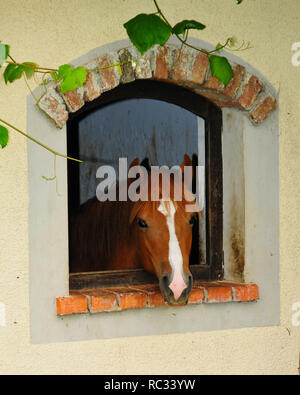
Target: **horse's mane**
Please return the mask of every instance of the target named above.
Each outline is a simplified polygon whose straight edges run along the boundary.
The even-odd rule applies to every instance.
[[[71,251],[77,251],[70,256],[71,266],[71,272],[106,270],[111,267],[113,255],[119,250],[121,246],[128,242],[130,236],[129,227],[129,220],[132,207],[134,203],[130,201],[110,201],[100,202],[95,196],[82,205],[78,214],[73,217],[71,221],[72,241]]]

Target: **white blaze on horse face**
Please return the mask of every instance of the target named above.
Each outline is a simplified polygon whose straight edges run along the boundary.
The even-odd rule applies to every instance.
[[[173,293],[176,301],[180,297],[183,291],[187,286],[184,280],[183,269],[183,258],[178,239],[176,235],[175,226],[175,216],[176,210],[172,201],[168,201],[168,208],[166,202],[162,200],[158,209],[163,215],[165,215],[169,232],[169,252],[168,256],[169,258],[169,262],[172,268],[172,274],[171,276],[172,280],[169,286]]]

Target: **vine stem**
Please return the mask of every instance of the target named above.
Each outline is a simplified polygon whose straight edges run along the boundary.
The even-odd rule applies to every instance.
[[[112,64],[107,66],[103,66],[91,69],[86,69],[88,72],[100,70],[109,68],[121,66],[129,63],[132,63],[132,60],[131,60],[129,61],[128,61],[117,63]]]
[[[38,70],[42,70],[58,72],[58,69],[48,68],[37,66],[26,65],[26,67],[30,68],[38,72],[40,71]],[[10,59],[13,61],[6,61],[7,64],[14,64],[19,66],[23,66],[25,64],[19,63],[15,61],[10,57]]]
[[[174,33],[173,33],[182,44],[182,45],[186,45],[186,46],[196,50],[205,54],[208,56],[213,53],[217,51],[216,50],[208,51],[201,49],[190,44],[186,42],[187,38],[183,39],[178,34]],[[171,25],[164,15],[159,6],[158,5],[157,0],[153,0],[157,10],[157,12],[162,18],[169,27],[173,30]],[[230,38],[228,38],[225,44],[218,49],[220,50],[226,47],[228,44],[230,40]]]
[[[181,43],[189,47],[194,49],[207,55],[209,55],[209,52],[205,50],[198,48],[192,45],[185,42],[178,34],[174,33],[175,35]],[[172,27],[171,25],[162,12],[158,5],[158,4],[156,0],[153,0],[156,7],[157,11],[165,22],[171,29],[172,31]]]
[[[39,145],[48,151],[55,155],[63,158],[81,163],[83,163],[83,161],[78,159],[73,158],[59,153],[40,142],[22,131],[9,123],[0,118],[0,122],[11,128],[30,140]]]
[[[49,177],[43,176],[42,177],[44,180],[49,182],[50,180],[50,182],[55,180],[56,182],[56,192],[58,196],[62,196],[59,193],[58,189],[58,185],[57,170],[56,161],[57,157],[58,156],[54,155],[54,175],[53,177]]]
[[[32,90],[30,86],[27,78],[25,74],[23,74],[24,79],[27,87],[35,101],[38,106],[39,104],[39,103]]]
[[[44,67],[27,65],[25,66],[32,69],[36,72],[47,74],[51,71],[56,72],[60,71],[57,69]],[[86,69],[88,72],[93,71],[111,68],[121,66],[125,64],[131,63],[133,61],[124,61],[126,62],[122,62],[113,64],[107,66],[103,66],[91,69]],[[7,64],[14,64],[19,66],[23,66],[23,64],[15,61],[14,62],[12,58],[11,57],[12,61],[6,61]]]
[[[12,61],[13,63],[17,63],[15,61],[10,54],[8,56]]]

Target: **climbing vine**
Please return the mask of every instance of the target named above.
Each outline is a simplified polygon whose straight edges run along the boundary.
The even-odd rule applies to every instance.
[[[183,20],[172,26],[160,8],[158,4],[157,0],[153,0],[156,11],[149,14],[142,13],[131,19],[123,25],[127,33],[130,40],[140,53],[143,54],[155,45],[164,45],[172,34],[181,42],[181,50],[184,46],[192,48],[207,55],[209,59],[212,75],[221,81],[225,87],[233,76],[233,71],[227,59],[219,54],[222,49],[237,50],[235,51],[244,50],[250,48],[249,43],[243,42],[238,48],[236,45],[236,37],[228,37],[223,44],[219,42],[212,51],[208,51],[189,44],[188,39],[190,30],[203,30],[207,27],[202,23],[194,20]],[[57,68],[42,67],[34,62],[24,62],[20,63],[14,59],[11,53],[10,45],[4,44],[0,42],[0,68],[4,67],[3,77],[6,84],[11,84],[22,77],[39,107],[39,98],[35,97],[28,81],[33,79],[38,85],[45,86],[51,83],[59,85],[60,89],[63,94],[83,86],[89,71],[99,70],[109,68],[116,68],[121,75],[123,69],[120,67],[129,62],[121,62],[102,67],[92,69],[88,69],[82,66],[74,68],[68,64],[61,65]],[[59,153],[41,143],[0,117],[0,145],[3,149],[7,146],[9,138],[9,134],[8,130],[11,129],[23,135],[53,154],[56,161],[56,156],[60,156],[74,161],[81,162],[81,160],[69,157]],[[244,0],[235,0],[238,5]]]

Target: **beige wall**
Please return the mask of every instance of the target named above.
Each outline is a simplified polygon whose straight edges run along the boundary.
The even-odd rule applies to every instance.
[[[183,18],[198,19],[209,26],[206,30],[194,36],[215,44],[233,34],[242,39],[251,40],[253,48],[238,55],[261,72],[280,93],[280,229],[281,279],[281,325],[277,327],[207,332],[198,333],[44,345],[29,345],[28,252],[28,223],[27,156],[25,139],[11,132],[9,146],[0,153],[0,302],[5,303],[7,311],[7,326],[0,328],[0,373],[195,373],[297,373],[300,347],[300,327],[293,327],[291,322],[293,302],[300,301],[299,237],[300,227],[299,217],[300,203],[300,110],[300,69],[291,65],[291,44],[299,40],[300,4],[297,0],[244,0],[242,5],[236,6],[234,0],[213,1],[209,0],[160,0],[160,4],[173,23]],[[58,0],[0,0],[0,40],[12,45],[12,56],[21,61],[36,61],[42,66],[57,66],[80,56],[94,48],[127,37],[121,24],[140,12],[150,12],[154,9],[151,0],[90,0],[84,1],[66,0],[62,2]],[[1,79],[0,86],[0,116],[24,130],[26,126],[26,88],[22,80],[6,88]]]

